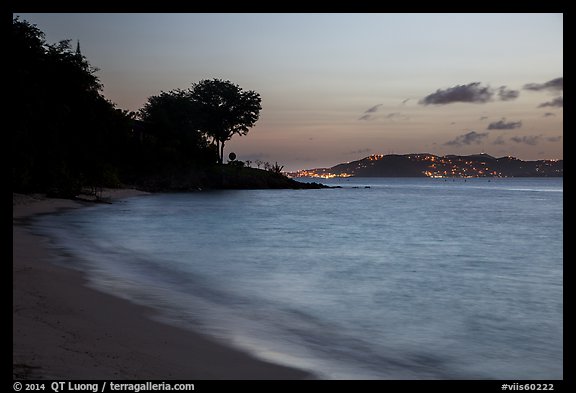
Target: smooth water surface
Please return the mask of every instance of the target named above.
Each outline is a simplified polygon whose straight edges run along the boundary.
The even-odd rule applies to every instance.
[[[39,218],[35,229],[53,236],[56,245],[74,255],[64,262],[87,272],[91,285],[133,301],[158,308],[164,321],[202,331],[271,360],[311,370],[323,378],[436,379],[562,379],[563,350],[563,179],[412,179],[354,178],[326,181],[343,189],[222,191],[150,195]]]

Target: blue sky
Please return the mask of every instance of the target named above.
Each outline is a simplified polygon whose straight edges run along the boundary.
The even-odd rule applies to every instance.
[[[244,89],[260,92],[263,107],[259,121],[247,136],[235,136],[226,146],[226,152],[235,151],[240,160],[257,159],[283,164],[287,170],[329,166],[375,154],[427,152],[435,154],[470,154],[484,151],[495,156],[511,155],[524,159],[563,158],[563,67],[563,14],[144,14],[14,14],[40,27],[49,43],[66,39],[79,40],[82,51],[92,65],[98,67],[104,95],[122,109],[139,110],[150,96],[178,88],[183,89],[202,79],[221,78],[237,83]]]

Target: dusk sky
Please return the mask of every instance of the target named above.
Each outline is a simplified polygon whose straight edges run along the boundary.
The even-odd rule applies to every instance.
[[[104,95],[122,109],[138,111],[150,96],[177,88],[184,89],[203,79],[221,78],[237,84],[244,89],[257,91],[263,99],[260,119],[247,136],[235,136],[226,146],[226,154],[234,150],[240,160],[276,161],[288,170],[331,166],[370,155],[396,153],[471,154],[483,152],[496,156],[510,155],[527,160],[563,158],[563,14],[19,14],[20,18],[37,25],[51,44],[66,39],[79,40],[82,52],[93,66],[98,67]]]

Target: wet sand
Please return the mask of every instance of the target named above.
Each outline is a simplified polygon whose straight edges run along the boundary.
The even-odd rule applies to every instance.
[[[52,213],[64,208],[81,208],[86,202],[13,194],[13,376],[17,379],[180,379],[184,380],[215,379],[312,379],[307,372],[262,361],[248,354],[221,344],[201,334],[167,325],[151,319],[154,311],[87,287],[85,278],[81,272],[65,268],[52,263],[62,256],[49,247],[49,240],[32,233],[26,225],[27,219],[36,214]],[[142,194],[135,190],[107,190],[104,195],[112,200]]]

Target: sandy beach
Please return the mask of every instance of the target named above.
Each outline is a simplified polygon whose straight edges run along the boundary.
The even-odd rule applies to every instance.
[[[36,214],[45,214],[68,208],[81,208],[86,202],[13,194],[13,378],[18,379],[180,379],[188,380],[209,379],[309,379],[311,375],[303,371],[265,362],[245,353],[218,343],[203,335],[157,322],[150,318],[154,311],[87,287],[85,278],[81,272],[61,267],[51,262],[60,257],[58,253],[48,247],[48,239],[33,234],[26,225],[27,219]],[[107,190],[104,195],[112,200],[141,194],[137,190]]]

